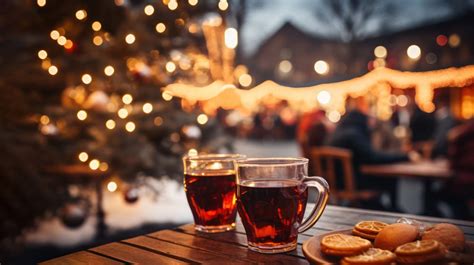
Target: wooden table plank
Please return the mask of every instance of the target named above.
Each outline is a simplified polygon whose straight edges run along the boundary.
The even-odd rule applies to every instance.
[[[169,257],[164,255],[134,247],[121,243],[111,243],[90,249],[91,252],[99,253],[106,256],[121,260],[128,263],[153,264],[169,264],[173,265],[188,264],[198,264],[191,261],[180,259],[173,257]]]
[[[447,180],[452,178],[454,174],[450,169],[448,160],[444,159],[437,160],[428,160],[417,162],[404,162],[388,164],[378,165],[361,165],[361,174],[368,175],[384,177],[394,177],[417,178],[422,178],[442,180]]]
[[[91,264],[89,265],[97,264],[110,265],[125,264],[125,263],[101,256],[90,252],[84,251],[81,251],[74,253],[60,257],[40,263],[44,265],[61,265],[66,264],[75,265],[79,265]]]

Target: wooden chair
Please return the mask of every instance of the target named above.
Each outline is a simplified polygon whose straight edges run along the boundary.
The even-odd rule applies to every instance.
[[[356,186],[356,182],[353,171],[352,158],[352,152],[349,150],[340,148],[323,146],[325,147],[316,147],[311,149],[310,156],[310,163],[312,163],[312,170],[313,175],[324,177],[329,183],[331,191],[331,202],[337,204],[347,204],[356,206],[360,204],[361,201],[366,201],[377,197],[381,194],[377,191],[363,190],[357,190]],[[341,174],[341,171],[336,171],[336,161],[340,161],[342,173],[344,188],[343,190],[338,190],[337,185],[337,173]]]

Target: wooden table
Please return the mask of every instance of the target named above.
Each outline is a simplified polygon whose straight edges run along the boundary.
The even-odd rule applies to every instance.
[[[297,250],[283,254],[259,254],[246,248],[246,234],[239,219],[236,231],[216,234],[205,234],[196,232],[191,224],[185,225],[172,230],[164,230],[149,234],[111,243],[71,254],[44,262],[43,264],[124,264],[129,263],[152,264],[254,264],[258,263],[271,264],[308,264],[302,253],[301,244],[312,236],[330,231],[350,228],[356,223],[361,220],[375,219],[391,223],[403,215],[392,213],[333,206],[328,206],[321,218],[315,226],[298,237],[298,245]],[[422,216],[404,215],[402,216],[414,218],[427,223],[448,222],[456,224],[465,232],[467,239],[474,240],[474,222],[424,217]]]

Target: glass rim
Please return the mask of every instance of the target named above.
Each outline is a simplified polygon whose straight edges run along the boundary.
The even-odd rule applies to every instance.
[[[267,167],[269,166],[274,167],[278,167],[304,165],[308,163],[309,159],[308,158],[300,157],[265,157],[263,158],[248,158],[241,160],[236,161],[236,166],[239,167]]]
[[[183,156],[183,160],[186,161],[229,161],[246,159],[246,156],[242,154],[233,153],[231,154],[215,154],[187,155]]]

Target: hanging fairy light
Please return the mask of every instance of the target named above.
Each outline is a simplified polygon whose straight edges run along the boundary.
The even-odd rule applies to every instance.
[[[165,66],[166,70],[170,73],[174,72],[176,69],[176,64],[174,62],[170,61],[168,62],[167,62]]]
[[[159,116],[158,116],[154,118],[154,122],[153,120],[155,126],[161,126],[163,123],[163,118]]]
[[[100,31],[100,30],[102,27],[101,23],[98,21],[94,21],[91,26],[94,31]]]
[[[86,152],[81,152],[80,154],[79,152],[78,159],[82,162],[86,162],[88,160],[89,156]]]
[[[218,4],[218,8],[222,11],[228,10],[227,9],[229,5],[227,1],[225,0],[220,0]]]
[[[57,43],[62,46],[64,46],[66,44],[67,40],[67,38],[63,36],[61,36],[57,39]]]
[[[44,7],[46,4],[46,0],[37,0],[37,5],[40,7]]]
[[[110,181],[107,185],[107,190],[110,192],[115,192],[117,190],[118,186],[116,182],[112,181]]]
[[[136,126],[134,122],[129,121],[129,122],[126,123],[125,128],[128,132],[133,132],[135,130]]]
[[[77,118],[82,121],[84,121],[87,117],[88,115],[86,111],[84,110],[79,110],[77,113]]]
[[[144,12],[147,16],[151,16],[154,12],[155,10],[153,6],[151,5],[146,5],[144,8]]]
[[[144,104],[143,104],[142,108],[143,112],[147,114],[151,113],[153,109],[153,105],[150,103],[146,103]]]
[[[42,115],[40,118],[40,122],[42,125],[46,125],[50,123],[50,118],[46,115]]]
[[[37,52],[39,53],[37,54],[39,58],[43,60],[47,58],[48,55],[46,51],[45,50],[41,50]]]
[[[169,101],[172,100],[173,97],[169,92],[165,91],[162,93],[162,97],[165,101]]]
[[[454,48],[459,46],[461,42],[461,39],[459,35],[457,34],[451,34],[449,37],[448,41],[449,45],[449,46]]]
[[[177,9],[178,5],[177,1],[175,0],[170,0],[167,6],[168,6],[169,9],[172,10],[172,11]]]
[[[315,72],[321,75],[323,75],[327,74],[329,70],[329,66],[327,62],[323,60],[319,60],[315,62],[314,67]]]
[[[407,49],[407,54],[409,58],[415,60],[419,59],[419,58],[421,54],[421,50],[419,46],[415,45],[410,45]]]
[[[58,68],[56,66],[52,65],[50,67],[49,65],[48,72],[49,74],[53,76],[57,74],[58,72]]]
[[[120,118],[123,119],[127,118],[129,114],[128,110],[126,108],[122,108],[120,109],[119,109],[117,113]]]
[[[98,169],[100,165],[100,161],[96,159],[94,159],[90,161],[89,164],[89,168],[93,170],[97,170]]]
[[[92,76],[89,74],[83,74],[81,78],[81,80],[85,85],[86,83],[86,85],[91,83],[92,81]]]
[[[205,114],[200,114],[199,116],[198,114],[197,121],[198,123],[202,125],[206,124],[208,121],[208,116]]]
[[[50,33],[50,35],[51,39],[56,40],[60,37],[60,33],[56,30],[52,30]]]
[[[158,33],[162,33],[166,30],[166,26],[165,24],[160,22],[161,23],[157,23],[155,29]]]
[[[189,5],[194,6],[198,4],[198,0],[188,0]]]
[[[234,28],[227,28],[224,33],[225,46],[231,49],[235,49],[237,47],[238,43],[238,33],[236,29]]]
[[[78,20],[82,20],[86,18],[87,17],[87,13],[86,11],[81,9],[82,10],[78,10],[75,14],[75,15]]]
[[[134,34],[130,33],[126,35],[125,39],[126,43],[131,45],[132,44],[135,42],[136,38]]]
[[[107,120],[105,124],[107,128],[107,129],[111,130],[115,128],[116,124],[117,123],[113,120],[109,119],[110,120]]]
[[[103,172],[107,171],[109,167],[107,163],[105,162],[100,162],[99,169],[99,170]]]
[[[133,99],[133,98],[130,94],[126,94],[122,96],[122,101],[124,104],[128,104],[132,103]]]
[[[112,76],[113,75],[115,70],[113,66],[109,65],[105,67],[104,70],[105,75],[110,76]]]

